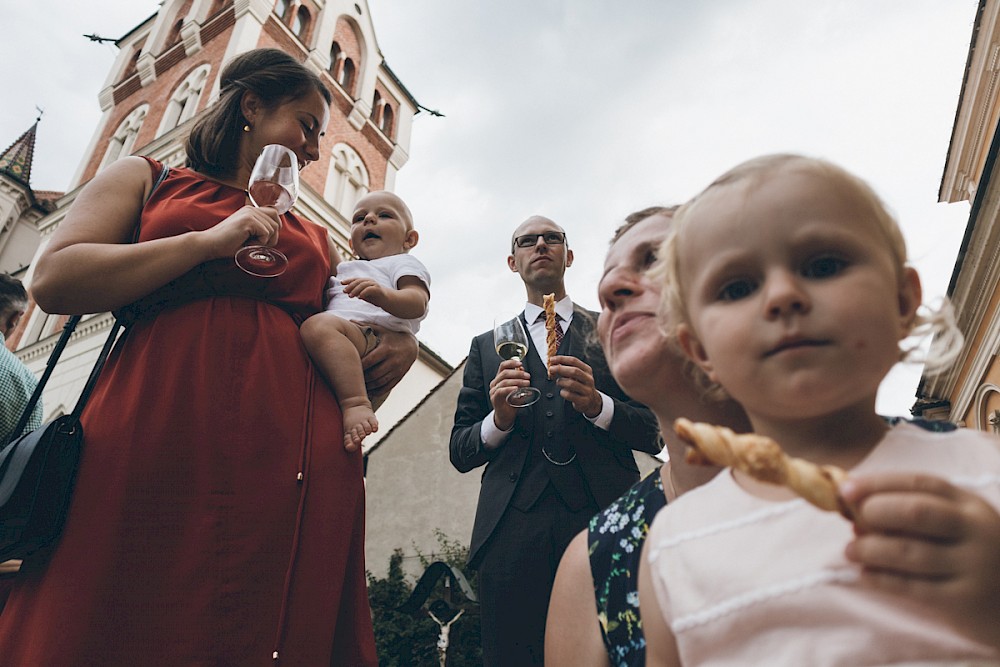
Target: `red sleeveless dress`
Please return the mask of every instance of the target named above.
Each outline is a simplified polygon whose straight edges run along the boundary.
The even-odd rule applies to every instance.
[[[288,271],[276,278],[251,277],[226,258],[205,263],[126,310],[133,321],[112,353],[83,416],[85,439],[82,461],[64,535],[50,556],[26,560],[0,618],[0,663],[14,666],[127,665],[162,666],[377,665],[364,573],[364,493],[361,453],[344,451],[341,413],[330,388],[314,369],[299,338],[298,323],[320,309],[330,266],[325,229],[286,213],[277,246],[289,259]],[[175,168],[147,202],[142,215],[140,242],[209,228],[244,204],[244,192]]]

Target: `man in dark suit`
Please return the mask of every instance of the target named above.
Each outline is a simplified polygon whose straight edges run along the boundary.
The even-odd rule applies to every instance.
[[[614,382],[599,347],[590,341],[597,314],[574,305],[565,292],[564,273],[574,260],[564,230],[548,218],[532,216],[514,231],[508,265],[523,280],[528,302],[520,316],[529,334],[530,350],[522,362],[500,359],[495,350],[492,330],[474,338],[466,365],[450,442],[450,460],[461,473],[485,465],[470,549],[470,563],[479,571],[484,666],[523,667],[543,664],[544,625],[549,596],[560,557],[573,536],[585,527],[591,516],[622,494],[639,476],[631,450],[657,453],[659,441],[656,419],[648,409],[629,399]],[[547,361],[542,296],[554,293],[562,339],[555,356]],[[542,391],[538,402],[520,409],[507,404],[507,396],[519,387],[529,385]],[[545,362],[549,362],[553,378],[548,380]]]

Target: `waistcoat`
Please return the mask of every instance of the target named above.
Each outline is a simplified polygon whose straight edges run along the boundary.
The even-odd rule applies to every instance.
[[[532,379],[530,383],[541,391],[541,397],[535,404],[519,410],[528,414],[518,419],[516,429],[520,437],[527,439],[528,452],[518,483],[511,501],[512,506],[522,511],[527,511],[532,507],[551,482],[556,492],[568,509],[575,511],[582,509],[592,500],[577,459],[562,467],[551,463],[542,452],[543,444],[551,459],[562,462],[574,457],[576,451],[566,432],[565,416],[567,412],[574,409],[560,395],[555,379],[548,380],[546,367],[537,353],[529,352],[523,362]],[[572,332],[567,330],[557,352],[562,353],[568,350]]]

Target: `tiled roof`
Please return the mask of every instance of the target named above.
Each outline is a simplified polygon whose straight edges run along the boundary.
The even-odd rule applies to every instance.
[[[34,190],[34,194],[37,200],[42,201],[54,201],[59,199],[65,195],[65,192],[60,191],[42,190]]]
[[[30,189],[30,179],[38,119],[34,124],[0,155],[0,173],[12,178]]]

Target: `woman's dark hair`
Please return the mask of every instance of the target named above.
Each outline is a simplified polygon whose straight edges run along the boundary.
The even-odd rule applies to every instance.
[[[191,130],[185,146],[188,168],[213,176],[229,176],[235,171],[240,135],[246,122],[241,110],[241,103],[244,92],[254,92],[268,110],[291,100],[297,99],[314,90],[320,92],[328,104],[332,102],[331,94],[319,77],[288,54],[278,49],[264,48],[250,51],[237,56],[226,66],[221,75],[219,99],[207,109]]]
[[[0,315],[5,315],[10,311],[24,311],[28,304],[28,299],[26,291],[22,283],[19,279],[13,277],[6,273],[0,274]]]

